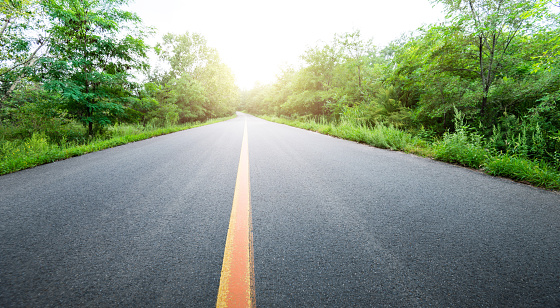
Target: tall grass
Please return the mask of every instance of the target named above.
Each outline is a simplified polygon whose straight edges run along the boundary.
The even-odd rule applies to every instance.
[[[262,116],[263,119],[318,132],[348,140],[359,142],[380,148],[403,151],[480,170],[492,175],[506,177],[518,181],[549,189],[560,190],[560,172],[555,168],[541,161],[533,161],[524,157],[492,151],[485,147],[485,142],[481,136],[471,131],[460,120],[456,124],[456,131],[447,133],[441,138],[427,141],[419,135],[414,135],[391,125],[380,124],[370,127],[355,121],[342,120],[337,123],[324,120],[296,120],[267,116]]]
[[[373,128],[361,123],[353,121],[343,120],[337,123],[329,122],[322,118],[318,120],[312,119],[301,121],[269,116],[262,116],[263,119],[318,132],[324,134],[344,139],[363,143],[377,147],[386,149],[401,150],[423,143],[421,139],[415,137],[411,134],[397,128],[392,125],[377,124]]]
[[[491,157],[485,162],[484,168],[487,173],[491,175],[507,177],[519,181],[528,183],[537,186],[556,190],[560,190],[560,174],[542,162],[531,161],[527,159],[506,154],[503,154]]]
[[[473,136],[469,134],[464,130],[459,130],[454,133],[448,133],[444,134],[443,139],[432,144],[434,151],[433,157],[438,160],[452,163],[456,163],[464,166],[477,169],[481,167],[487,159],[488,151],[483,147],[481,138],[477,135]]]
[[[234,117],[215,119],[203,123],[197,122],[171,126],[161,128],[153,127],[145,127],[138,125],[116,125],[110,128],[102,135],[94,139],[84,143],[79,143],[75,141],[67,141],[63,138],[54,142],[50,140],[45,133],[35,133],[29,138],[21,140],[18,139],[9,141],[4,140],[0,140],[0,175],[9,173],[43,164],[48,163],[105,149],[178,131],[219,122],[233,118]]]

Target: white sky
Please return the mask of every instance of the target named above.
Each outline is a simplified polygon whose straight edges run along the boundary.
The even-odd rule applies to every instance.
[[[335,34],[360,30],[363,39],[372,39],[378,47],[383,47],[404,33],[412,31],[425,24],[436,22],[444,18],[440,8],[433,8],[429,0],[285,0],[279,1],[235,0],[199,0],[195,1],[175,0],[137,0],[130,5],[130,10],[136,12],[143,20],[146,25],[155,27],[158,31],[157,40],[167,32],[177,33],[194,32],[202,34],[207,40],[209,46],[217,49],[221,58],[232,70],[236,77],[237,84],[243,89],[251,89],[256,82],[266,83],[273,82],[283,66],[297,63],[299,58],[307,48],[315,46],[318,41],[331,42]]]

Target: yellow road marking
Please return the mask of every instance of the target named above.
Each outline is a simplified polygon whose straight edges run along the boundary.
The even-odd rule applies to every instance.
[[[243,139],[232,208],[224,255],[219,289],[216,307],[255,307],[255,296],[252,233],[250,195],[249,164],[247,131],[247,123],[245,120]]]

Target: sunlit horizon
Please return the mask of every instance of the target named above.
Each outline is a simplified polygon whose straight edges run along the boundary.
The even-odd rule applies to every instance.
[[[383,47],[404,34],[415,30],[423,25],[437,22],[444,18],[440,8],[433,8],[429,0],[367,1],[349,0],[343,3],[338,2],[312,1],[298,2],[294,0],[279,2],[262,2],[253,0],[231,1],[215,1],[185,2],[166,0],[156,2],[147,0],[138,0],[130,5],[130,10],[137,13],[142,19],[145,25],[155,27],[158,33],[150,40],[155,42],[160,40],[163,34],[170,32],[180,34],[187,32],[202,34],[207,40],[208,46],[216,49],[224,63],[230,67],[236,78],[237,85],[242,89],[249,90],[257,83],[264,84],[274,82],[283,67],[297,64],[304,51],[320,42],[331,42],[335,35],[359,30],[363,39],[372,39],[376,46]]]

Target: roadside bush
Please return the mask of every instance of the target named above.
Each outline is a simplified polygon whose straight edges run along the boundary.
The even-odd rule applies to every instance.
[[[542,99],[540,104],[530,109],[528,113],[521,117],[506,113],[498,120],[498,124],[493,127],[492,135],[488,139],[487,145],[497,153],[506,153],[520,157],[545,161],[560,168],[560,110],[554,97],[549,99]]]
[[[0,174],[11,172],[11,170],[18,170],[30,167],[36,165],[36,161],[43,155],[59,148],[57,145],[49,144],[48,139],[44,133],[35,133],[29,138],[20,140],[8,141],[4,141],[0,143]]]
[[[446,162],[457,163],[464,166],[477,169],[482,166],[483,163],[488,155],[487,150],[483,147],[482,136],[475,132],[471,128],[464,124],[465,117],[463,113],[455,109],[455,133],[446,132],[443,137],[443,139],[434,143],[434,158]]]
[[[387,126],[383,124],[378,124],[372,129],[376,133],[385,136],[386,142],[389,146],[390,149],[395,150],[404,150],[407,146],[407,145],[416,143],[416,142],[411,134],[392,125]]]
[[[455,133],[446,133],[441,141],[436,142],[434,145],[434,158],[439,160],[458,164],[472,168],[479,168],[483,163],[489,153],[481,146],[481,139],[477,136],[473,138],[465,130],[461,130]]]

